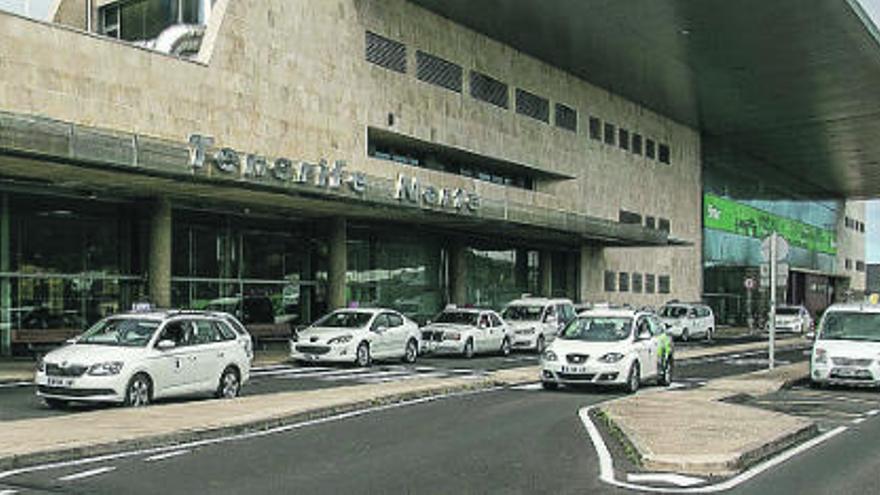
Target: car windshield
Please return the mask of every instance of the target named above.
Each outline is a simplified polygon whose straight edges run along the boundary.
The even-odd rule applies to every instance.
[[[374,313],[366,312],[341,311],[328,314],[313,324],[313,327],[338,328],[361,328],[366,326],[372,317]]]
[[[508,307],[503,311],[502,316],[505,320],[518,321],[535,321],[539,320],[542,314],[543,308],[542,306],[513,305]]]
[[[666,306],[661,309],[660,314],[661,317],[670,318],[681,318],[687,315],[687,308],[683,306]]]
[[[846,340],[869,341],[880,342],[880,313],[850,312],[840,312],[836,311],[827,314],[823,320],[820,339],[839,340]]]
[[[794,315],[795,316],[799,314],[799,308],[795,307],[779,307],[775,310],[777,315],[790,316]]]
[[[452,311],[443,311],[434,322],[438,323],[457,324],[475,326],[477,325],[478,313],[474,312]]]
[[[569,323],[561,333],[559,338],[570,340],[576,340],[592,342],[610,342],[624,340],[630,335],[631,329],[632,318],[628,317],[596,317],[589,316],[578,318]]]
[[[82,344],[89,344],[134,347],[143,347],[147,345],[155,331],[159,328],[160,322],[156,320],[129,318],[109,318],[98,322],[79,337],[76,342]]]

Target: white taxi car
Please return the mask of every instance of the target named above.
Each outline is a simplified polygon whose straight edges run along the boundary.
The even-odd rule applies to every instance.
[[[816,386],[827,384],[869,385],[874,386],[880,385],[880,305],[836,304],[827,309],[821,320],[812,351],[810,376],[812,384]]]
[[[776,332],[792,332],[801,334],[805,334],[812,331],[814,325],[813,320],[808,310],[802,306],[779,306],[776,308],[775,327]]]
[[[636,392],[643,381],[656,379],[659,384],[667,385],[672,382],[673,356],[671,339],[663,333],[660,322],[653,313],[630,309],[609,309],[593,309],[583,313],[565,328],[543,354],[541,362],[541,379],[544,389],[555,389],[561,384],[623,385],[630,392]]]
[[[253,355],[251,338],[242,324],[229,314],[200,311],[172,311],[128,313],[105,318],[66,345],[47,354],[38,364],[35,379],[37,394],[51,407],[62,407],[71,402],[115,402],[135,407],[144,406],[159,398],[213,392],[217,397],[232,398],[239,394],[242,384],[248,382]]]
[[[458,308],[451,306],[445,309],[433,322],[422,328],[422,336],[423,348],[430,352],[458,354],[466,358],[471,358],[477,353],[499,353],[506,356],[510,354],[512,333],[506,323],[495,311],[483,309],[467,308]]]
[[[331,312],[296,334],[290,341],[290,356],[293,360],[301,362],[350,362],[362,367],[369,366],[374,359],[401,359],[407,363],[414,363],[417,359],[419,351],[419,330],[417,324],[394,310],[378,308],[365,308],[363,309],[342,309]]]
[[[658,313],[668,335],[686,341],[700,336],[710,341],[714,335],[715,325],[715,319],[712,309],[704,304],[674,302],[668,303],[661,308]]]
[[[517,349],[531,349],[540,354],[545,350],[546,345],[552,341],[560,330],[577,315],[573,304],[569,299],[552,299],[536,297],[524,297],[510,302],[501,313],[503,320],[509,325],[513,332],[512,348]]]

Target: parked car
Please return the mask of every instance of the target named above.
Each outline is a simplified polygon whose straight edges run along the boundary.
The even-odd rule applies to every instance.
[[[663,385],[671,384],[673,378],[674,352],[671,340],[663,331],[660,321],[654,314],[632,309],[609,309],[588,310],[568,324],[543,354],[541,362],[541,378],[544,389],[555,389],[561,384],[588,384],[624,386],[627,391],[634,393],[645,381],[654,380]]]
[[[229,314],[201,311],[172,311],[127,313],[103,319],[64,346],[47,354],[38,364],[35,380],[38,395],[51,407],[62,407],[71,402],[115,402],[134,407],[147,405],[155,399],[210,392],[221,398],[237,397],[242,385],[248,381],[253,354],[251,338],[239,321]]]
[[[510,302],[501,313],[502,318],[509,326],[513,332],[512,348],[517,349],[531,349],[542,354],[548,343],[552,342],[556,335],[570,321],[577,316],[572,302],[567,299],[553,299],[534,297],[524,297]]]
[[[814,323],[813,319],[808,310],[802,306],[778,306],[776,309],[775,326],[776,332],[791,332],[803,334],[813,331]],[[765,330],[769,330],[769,325]]]
[[[290,342],[290,355],[293,360],[304,362],[350,362],[362,367],[369,366],[373,360],[384,359],[400,359],[408,363],[414,363],[418,357],[420,345],[419,341],[420,333],[416,323],[394,310],[379,308],[342,309],[331,312],[304,329],[296,333]]]
[[[880,385],[880,312],[880,305],[835,304],[828,308],[821,319],[811,354],[811,383],[815,386],[830,384],[867,385],[876,386]]]
[[[423,349],[429,352],[458,354],[469,359],[478,353],[499,353],[504,356],[509,355],[513,336],[511,330],[497,312],[491,310],[468,308],[458,308],[451,306],[442,311],[434,321],[422,328]]]
[[[705,304],[693,303],[671,302],[663,306],[658,313],[667,334],[685,341],[700,337],[711,340],[715,330],[715,319],[712,309]]]

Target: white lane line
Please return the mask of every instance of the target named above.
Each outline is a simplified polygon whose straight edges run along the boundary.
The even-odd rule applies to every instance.
[[[868,418],[860,417],[862,418],[857,418],[853,420],[852,421],[853,424],[859,424],[865,421]]]
[[[293,375],[286,375],[279,378],[286,379],[313,378],[339,376],[350,376],[361,375],[373,372],[373,370],[366,368],[360,369],[332,369],[325,371],[318,371],[311,373],[304,373]]]
[[[332,376],[327,376],[319,378],[322,381],[335,381],[358,380],[363,380],[374,379],[384,377],[392,377],[412,374],[408,371],[396,371],[390,370],[388,371],[381,371],[369,373],[352,374]]]
[[[865,413],[866,416],[874,416],[880,413],[880,410],[876,409],[874,409],[866,412]]]
[[[597,429],[589,416],[590,411],[596,406],[588,406],[579,410],[578,414],[590,437],[599,458],[600,470],[600,480],[611,485],[631,490],[659,493],[714,493],[728,490],[739,485],[803,452],[820,444],[847,430],[847,427],[840,426],[754,466],[734,477],[719,483],[697,487],[666,488],[641,485],[617,480],[614,475],[613,462],[607,447]]]
[[[33,382],[29,381],[21,381],[19,382],[14,382],[0,383],[0,389],[9,388],[15,388],[19,387],[30,386],[34,384]],[[0,495],[2,495],[2,492],[0,492]]]
[[[294,368],[273,370],[262,372],[252,372],[251,377],[263,377],[285,375],[309,373],[334,369],[327,367],[312,367],[308,368]]]
[[[18,493],[18,490],[6,489],[4,490],[0,490],[0,495],[14,495]]]
[[[73,481],[95,476],[116,470],[116,467],[110,466],[98,468],[85,471],[73,474],[58,478],[58,481]]]
[[[161,453],[175,450],[188,449],[262,437],[293,431],[313,426],[335,422],[400,408],[433,402],[454,397],[464,397],[504,390],[503,386],[477,390],[470,390],[420,398],[364,409],[357,410],[317,419],[285,425],[273,428],[196,441],[177,445],[119,452],[104,455],[19,468],[0,472],[0,480],[23,474],[46,471],[134,457]]]
[[[188,449],[183,449],[154,455],[146,458],[145,461],[148,462],[152,462],[166,459],[176,457],[187,454],[192,451]]]
[[[689,487],[705,483],[705,479],[687,476],[671,473],[631,473],[627,475],[628,482],[656,482],[670,484],[682,487]]]
[[[509,387],[513,390],[532,391],[539,390],[543,388],[542,384],[539,382],[534,382],[536,383],[531,383],[520,385]]]
[[[367,379],[361,380],[363,383],[370,384],[383,383],[395,381],[405,381],[417,379],[426,379],[448,377],[448,374],[440,372],[430,373],[414,374],[402,376]]]

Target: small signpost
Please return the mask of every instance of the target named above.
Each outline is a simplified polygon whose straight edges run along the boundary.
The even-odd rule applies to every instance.
[[[762,243],[762,256],[769,266],[769,278],[768,282],[770,293],[769,336],[769,348],[768,355],[769,369],[775,368],[775,338],[776,292],[778,284],[778,261],[786,259],[789,253],[789,247],[787,242],[774,231],[771,235],[764,239]],[[785,276],[784,278],[787,282],[788,274],[788,265],[784,264]]]

